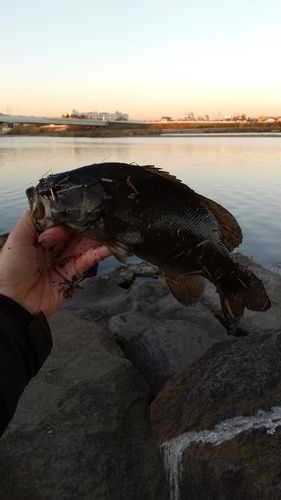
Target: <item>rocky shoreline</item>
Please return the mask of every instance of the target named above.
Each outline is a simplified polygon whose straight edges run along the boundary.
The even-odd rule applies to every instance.
[[[280,482],[281,458],[279,454],[281,440],[281,365],[278,361],[281,350],[281,276],[251,262],[251,268],[263,281],[273,304],[266,313],[246,312],[239,324],[238,337],[228,336],[221,316],[219,299],[211,284],[207,284],[203,295],[196,307],[185,308],[174,299],[156,267],[145,263],[121,267],[101,276],[85,280],[82,288],[50,320],[54,343],[53,351],[40,372],[27,387],[14,418],[1,440],[0,464],[1,497],[10,500],[74,500],[78,499],[109,500],[135,499],[140,500],[221,499],[243,500],[280,499]],[[235,253],[235,258],[245,265],[250,261],[244,256]],[[259,467],[254,462],[256,456],[260,456]]]

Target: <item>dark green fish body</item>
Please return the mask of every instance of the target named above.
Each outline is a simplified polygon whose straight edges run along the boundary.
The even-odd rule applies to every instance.
[[[84,167],[68,172],[53,175],[41,180],[36,188],[30,188],[27,192],[33,214],[40,231],[57,224],[64,224],[88,237],[99,240],[109,247],[120,261],[124,261],[128,255],[133,254],[161,268],[172,292],[179,301],[186,305],[194,304],[202,293],[204,288],[203,277],[212,282],[219,292],[223,311],[230,332],[235,330],[245,308],[261,311],[270,308],[270,302],[261,281],[249,270],[235,262],[230,253],[242,240],[241,230],[235,218],[225,209],[217,203],[198,194],[174,177],[151,166],[142,166],[120,163],[102,163]]]

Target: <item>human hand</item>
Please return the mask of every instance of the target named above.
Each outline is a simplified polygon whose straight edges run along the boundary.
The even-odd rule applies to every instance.
[[[57,310],[72,293],[83,278],[84,273],[99,261],[113,254],[112,252],[100,243],[76,234],[66,226],[56,226],[38,235],[30,211],[26,211],[10,234],[0,254],[0,293],[16,301],[33,315],[37,315],[41,310],[47,317]]]

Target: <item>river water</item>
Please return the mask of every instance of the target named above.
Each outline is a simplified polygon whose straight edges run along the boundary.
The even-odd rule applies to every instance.
[[[175,175],[197,192],[213,199],[227,208],[237,219],[242,229],[244,238],[238,250],[249,256],[253,256],[254,260],[265,267],[276,269],[276,264],[281,263],[281,213],[280,209],[281,181],[281,146],[280,137],[268,137],[264,136],[252,137],[231,137],[227,136],[209,137],[205,135],[201,137],[186,136],[182,137],[124,138],[101,139],[83,138],[28,137],[0,136],[0,183],[1,187],[0,208],[0,233],[8,232],[13,228],[21,214],[28,206],[25,194],[26,188],[37,183],[44,174],[61,172],[96,162],[115,161],[143,164],[153,164]],[[117,262],[112,258],[110,266]]]

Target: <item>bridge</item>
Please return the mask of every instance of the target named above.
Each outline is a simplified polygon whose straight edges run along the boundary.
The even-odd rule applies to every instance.
[[[68,125],[91,126],[107,126],[108,122],[100,120],[83,119],[71,118],[37,117],[31,116],[33,117],[23,116],[16,116],[0,114],[0,123],[7,124],[16,124],[14,123],[23,124],[29,124],[52,125]]]

